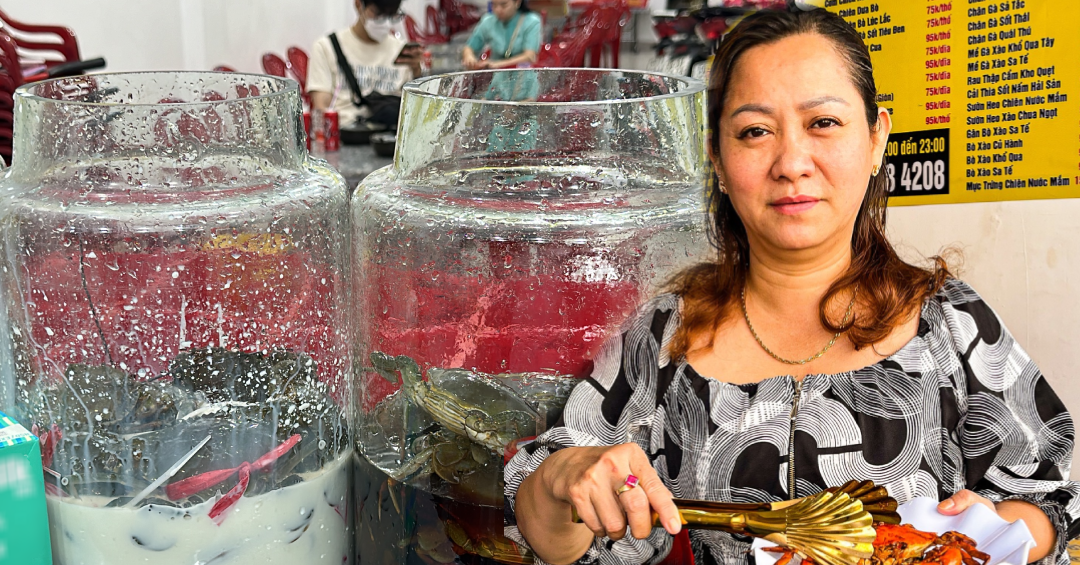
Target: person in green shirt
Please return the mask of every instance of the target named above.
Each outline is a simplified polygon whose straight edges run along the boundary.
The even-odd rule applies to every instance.
[[[540,49],[542,26],[541,17],[527,8],[527,0],[492,0],[492,13],[485,15],[477,25],[463,51],[462,62],[465,68],[471,70],[511,68],[535,63]],[[490,57],[486,60],[480,60],[479,55],[486,47],[491,49]]]

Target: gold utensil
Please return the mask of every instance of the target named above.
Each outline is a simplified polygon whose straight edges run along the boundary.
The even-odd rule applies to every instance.
[[[875,523],[900,524],[900,517],[897,512],[898,502],[890,496],[884,486],[876,486],[873,481],[856,481],[852,480],[839,487],[830,487],[823,492],[843,493],[862,503],[863,509],[870,513]],[[775,502],[749,503],[732,503],[683,499],[676,498],[672,501],[681,509],[691,509],[706,512],[743,512],[779,510],[800,503],[804,498]]]
[[[874,522],[899,524],[900,518],[896,512],[897,504],[888,494],[884,487],[877,486],[871,481],[851,481],[840,487],[832,487],[814,495],[794,500],[770,503],[730,503],[675,499],[684,526],[691,529],[707,529],[760,537],[795,550],[800,554],[811,558],[821,565],[857,565],[859,560],[872,556],[875,537]],[[659,517],[653,513],[654,525],[659,525]],[[571,518],[576,522],[580,521],[575,510]]]

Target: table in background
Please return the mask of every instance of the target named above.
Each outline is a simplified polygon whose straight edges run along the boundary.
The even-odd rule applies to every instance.
[[[328,152],[324,157],[331,166],[341,174],[345,179],[350,191],[354,189],[366,176],[378,169],[392,164],[394,160],[390,157],[384,157],[376,155],[371,145],[342,145],[340,151]]]

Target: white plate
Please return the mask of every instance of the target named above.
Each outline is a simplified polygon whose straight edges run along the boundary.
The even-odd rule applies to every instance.
[[[1025,523],[1021,520],[1012,523],[1006,522],[985,506],[977,504],[956,516],[944,516],[937,511],[938,501],[927,497],[920,497],[911,500],[897,508],[903,523],[912,525],[919,530],[941,534],[947,531],[955,531],[965,534],[974,539],[979,550],[990,555],[987,565],[1027,565],[1028,553],[1036,544]],[[774,565],[780,554],[762,551],[762,547],[773,547],[777,544],[761,539],[754,539],[753,548],[757,565]]]

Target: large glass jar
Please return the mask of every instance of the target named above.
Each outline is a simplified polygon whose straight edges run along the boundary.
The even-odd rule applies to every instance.
[[[588,376],[589,359],[630,311],[677,269],[701,259],[704,250],[702,195],[704,183],[703,84],[690,79],[634,72],[573,69],[529,70],[453,74],[416,81],[406,87],[395,164],[368,176],[353,195],[353,257],[356,319],[357,439],[359,447],[357,549],[364,563],[532,563],[530,554],[503,537],[503,462],[525,441],[554,424],[577,377]]]
[[[62,565],[343,563],[351,561],[353,537],[349,507],[353,456],[347,432],[347,373],[351,366],[345,303],[348,250],[348,196],[342,177],[307,156],[300,119],[301,97],[295,82],[262,76],[222,73],[133,73],[71,78],[29,85],[16,91],[14,164],[0,182],[0,408],[32,428],[41,439],[54,557]]]

